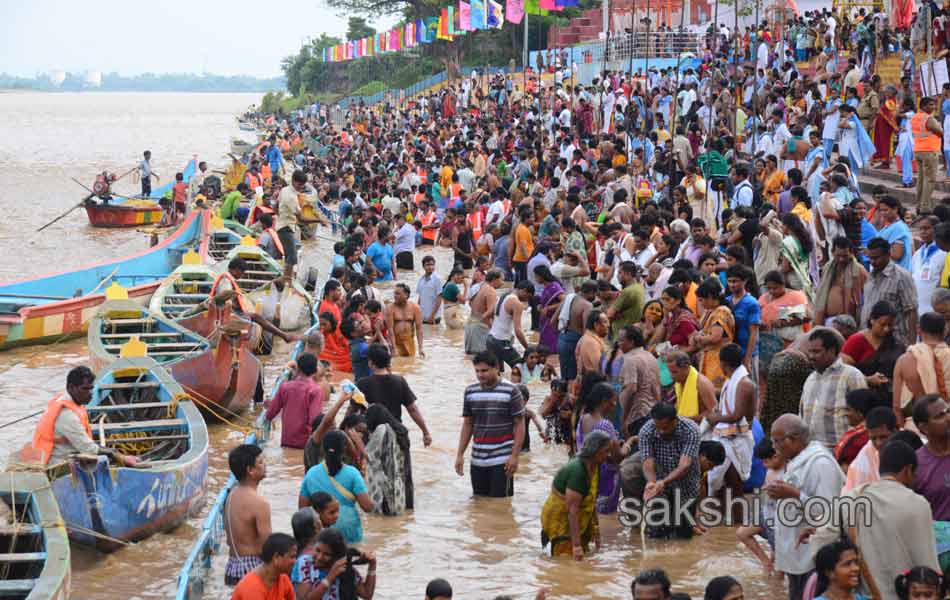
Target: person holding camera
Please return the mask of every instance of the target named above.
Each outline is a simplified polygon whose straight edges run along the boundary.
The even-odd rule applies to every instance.
[[[312,556],[302,561],[298,560],[295,570],[297,600],[372,600],[376,585],[376,558],[374,552],[348,548],[342,534],[336,529],[328,528],[322,530],[317,537]],[[369,565],[364,578],[354,567],[358,565]]]

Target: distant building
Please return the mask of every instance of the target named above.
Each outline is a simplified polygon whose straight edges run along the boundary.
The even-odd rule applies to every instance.
[[[48,76],[50,83],[55,87],[60,87],[66,79],[67,73],[63,70],[54,70],[49,73]]]
[[[84,84],[86,87],[97,88],[101,87],[102,83],[102,73],[99,71],[85,71]]]

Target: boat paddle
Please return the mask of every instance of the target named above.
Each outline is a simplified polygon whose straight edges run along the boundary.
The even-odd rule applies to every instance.
[[[74,210],[82,206],[86,203],[86,199],[83,199],[82,201],[68,209],[68,210],[35,231],[39,233],[51,225],[57,222],[69,214]],[[76,183],[91,193],[89,194],[94,195],[96,194],[89,188],[74,178],[70,178]]]

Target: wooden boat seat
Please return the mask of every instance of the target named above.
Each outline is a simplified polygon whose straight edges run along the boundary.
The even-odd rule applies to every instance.
[[[151,436],[145,435],[138,437],[125,437],[113,439],[107,439],[105,444],[121,444],[128,443],[151,442],[186,440],[191,437],[187,434],[176,434],[174,435],[163,435]]]
[[[165,343],[160,343],[148,344],[148,350],[155,349],[171,349],[176,348],[186,350],[193,348],[201,347],[202,343],[199,341],[197,342],[187,342]],[[104,345],[105,349],[110,350],[118,350],[123,346],[119,344],[115,344],[113,345]]]
[[[114,405],[105,405],[87,406],[86,409],[88,413],[97,412],[107,412],[133,409],[169,408],[170,404],[166,402],[156,402],[146,403],[129,403]]]
[[[8,580],[0,580],[0,594],[6,595],[19,593],[22,594],[31,592],[35,586],[36,579],[10,579]]]
[[[180,338],[183,334],[180,332],[171,331],[169,332],[144,332],[140,333],[136,332],[132,332],[107,334],[101,334],[100,337],[104,339],[129,338],[133,336],[136,336],[140,338]],[[188,306],[186,305],[174,305],[177,306]]]
[[[119,389],[142,388],[156,388],[161,386],[160,382],[152,380],[146,380],[148,381],[132,382],[123,382],[107,384],[101,384],[99,389]],[[90,410],[96,407],[88,407]]]
[[[45,561],[47,557],[47,552],[30,552],[28,553],[0,553],[0,564],[8,562],[34,562]]]
[[[2,523],[0,526],[0,535],[23,535],[40,534],[44,531],[41,526],[33,523]]]
[[[160,420],[135,421],[116,423],[105,423],[101,425],[107,434],[131,431],[171,429],[180,429],[186,427],[187,423],[186,419],[164,419]],[[4,562],[1,557],[0,562]],[[100,427],[97,423],[96,428]]]
[[[156,320],[152,318],[141,318],[137,319],[105,319],[103,322],[107,325],[119,326],[130,325],[151,324],[156,323]]]
[[[244,270],[245,275],[257,275],[274,276],[280,273],[276,272],[278,271],[266,270],[262,271],[260,270]]]
[[[207,294],[179,293],[173,293],[171,294],[166,294],[164,298],[171,299],[179,299],[196,300],[200,301],[205,299],[209,296]]]

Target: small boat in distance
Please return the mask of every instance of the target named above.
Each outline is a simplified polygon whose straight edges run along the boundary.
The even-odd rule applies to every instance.
[[[105,301],[105,290],[109,283],[118,281],[126,288],[130,299],[145,304],[161,281],[182,263],[182,256],[189,251],[196,251],[202,260],[207,260],[207,229],[210,219],[210,210],[190,212],[177,229],[157,245],[130,256],[102,262],[94,265],[48,275],[24,279],[0,285],[0,351],[15,346],[54,342],[83,335],[97,307]]]
[[[144,225],[157,224],[162,220],[163,210],[158,201],[167,193],[172,190],[175,181],[173,176],[168,183],[153,189],[147,198],[137,197],[126,197],[113,195],[107,199],[91,196],[84,205],[90,224],[95,227],[113,228],[132,227]],[[186,185],[197,170],[197,160],[193,158],[186,165],[182,171]]]
[[[111,553],[130,542],[138,541],[158,532],[174,529],[200,507],[204,500],[208,466],[208,431],[199,410],[172,376],[154,360],[144,356],[145,345],[134,339],[123,346],[122,356],[98,375],[87,410],[94,435],[98,443],[139,459],[137,467],[111,466],[108,456],[79,457],[49,469],[52,488],[72,541]]]
[[[0,523],[0,541],[5,553],[0,556],[0,597],[10,600],[65,600],[69,598],[71,571],[70,548],[66,529],[48,479],[43,473],[20,471],[0,474],[3,484],[0,496],[7,508],[6,520]]]

